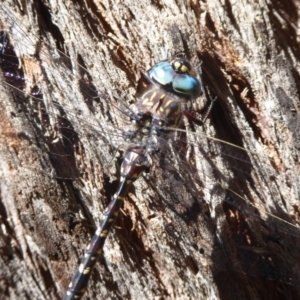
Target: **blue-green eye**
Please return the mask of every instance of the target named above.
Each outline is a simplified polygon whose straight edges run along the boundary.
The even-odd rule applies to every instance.
[[[167,85],[171,83],[176,75],[173,68],[172,67],[169,63],[170,62],[160,62],[152,67],[149,71],[150,77],[156,81],[158,83],[162,85]]]
[[[176,59],[170,63],[166,61],[161,62],[155,65],[147,72],[150,78],[160,85],[165,89],[171,92],[190,97],[198,97],[201,93],[201,85],[198,79],[194,75],[195,73],[191,66],[189,62],[181,58]]]
[[[201,86],[199,80],[198,80],[194,77],[190,75],[184,74],[178,74],[174,79],[172,84],[173,88],[177,93],[181,93],[189,96],[196,97],[200,96],[201,92]]]

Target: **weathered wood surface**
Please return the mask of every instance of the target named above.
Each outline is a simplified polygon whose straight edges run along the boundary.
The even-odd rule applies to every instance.
[[[35,84],[42,90],[45,106],[55,110],[52,101],[60,104],[78,136],[79,148],[66,150],[60,142],[54,143],[55,137],[43,138],[45,130],[25,113],[32,109],[31,104],[20,105],[20,99],[14,99],[1,78],[1,174],[0,289],[1,299],[58,299],[62,297],[97,223],[115,188],[114,151],[105,146],[108,138],[114,144],[120,138],[110,135],[109,130],[121,122],[102,98],[102,108],[96,107],[94,113],[87,111],[82,90],[91,84],[87,81],[85,86],[80,85],[77,78],[82,75],[76,63],[84,64],[96,87],[102,92],[107,88],[129,103],[134,101],[135,87],[141,72],[162,59],[184,52],[195,64],[202,60],[203,74],[212,94],[218,96],[218,100],[204,129],[196,128],[198,139],[193,141],[196,146],[192,157],[200,157],[202,147],[212,155],[225,150],[200,137],[204,133],[229,141],[259,154],[247,153],[247,157],[254,166],[250,168],[242,162],[232,168],[225,156],[207,163],[197,162],[199,178],[216,164],[211,175],[220,180],[224,177],[230,178],[229,186],[246,196],[260,209],[261,219],[242,213],[234,216],[235,209],[223,204],[227,195],[217,192],[213,182],[202,182],[205,188],[200,185],[175,186],[154,168],[149,175],[137,182],[124,207],[124,212],[106,243],[103,260],[99,263],[90,283],[87,297],[93,299],[296,299],[299,293],[300,230],[265,214],[265,210],[294,224],[299,224],[299,21],[299,1],[219,1],[141,1],[57,2],[28,1],[22,6],[11,1],[1,2],[2,8],[9,9],[15,22],[0,13],[0,24],[9,34],[27,78],[26,92]],[[71,57],[71,63],[59,64],[50,58],[56,55],[51,47],[59,47]],[[99,130],[99,136],[86,123],[101,125],[106,135]],[[274,270],[263,266],[262,260],[267,260]],[[193,108],[194,113],[202,106],[196,102]],[[38,41],[35,36],[40,36],[49,43]],[[183,179],[188,180],[188,175],[181,169]],[[22,31],[17,31],[18,22],[22,23]],[[237,168],[244,168],[244,173],[233,171]],[[187,134],[187,139],[196,139],[192,134]],[[70,157],[66,155],[70,150],[75,155]],[[241,238],[241,245],[233,243]],[[30,39],[31,47],[24,45]]]

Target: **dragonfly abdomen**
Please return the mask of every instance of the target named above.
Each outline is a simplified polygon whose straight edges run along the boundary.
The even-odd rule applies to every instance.
[[[127,151],[120,169],[121,171],[121,176],[118,188],[105,212],[95,233],[85,252],[84,256],[81,261],[80,265],[72,281],[69,286],[64,300],[79,299],[85,294],[89,279],[97,261],[101,254],[107,236],[117,218],[129,188],[135,180],[139,178],[143,172],[149,168],[149,163],[145,152],[142,147],[136,147],[127,150]]]

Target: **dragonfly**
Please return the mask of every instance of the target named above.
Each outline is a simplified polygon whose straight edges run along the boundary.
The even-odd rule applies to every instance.
[[[96,262],[102,252],[104,243],[108,234],[111,229],[114,222],[118,216],[128,189],[134,181],[138,179],[144,172],[149,172],[151,156],[166,149],[166,142],[168,135],[168,131],[173,128],[177,128],[182,116],[182,111],[181,102],[177,97],[184,96],[192,97],[199,96],[201,89],[201,85],[195,76],[196,74],[189,62],[181,58],[177,58],[170,63],[165,61],[157,64],[145,74],[150,85],[150,89],[143,93],[141,98],[136,105],[136,112],[130,111],[128,113],[134,122],[135,126],[124,133],[124,138],[133,144],[125,151],[124,160],[120,168],[120,182],[117,191],[108,207],[92,240],[84,255],[79,268],[70,285],[66,295],[64,299],[78,299],[82,297],[86,289],[87,283]],[[204,120],[197,120],[197,123],[203,124]],[[187,111],[185,113],[191,118],[191,116]],[[210,105],[208,111],[209,112],[212,106]],[[195,118],[191,119],[196,122]]]
[[[172,148],[164,154],[160,154],[160,166],[157,161],[151,168],[151,176],[144,178],[144,185],[152,187],[154,193],[148,205],[158,207],[166,215],[165,232],[178,244],[184,258],[184,262],[192,273],[199,275],[198,264],[202,260],[198,239],[216,232],[215,236],[222,241],[222,245],[232,258],[233,267],[241,272],[260,277],[263,270],[265,278],[280,280],[295,285],[298,277],[296,273],[286,271],[293,270],[268,249],[262,247],[260,241],[255,240],[255,246],[252,245],[254,237],[251,233],[251,225],[262,224],[263,228],[273,228],[276,243],[286,235],[286,239],[283,247],[284,251],[289,250],[294,257],[297,251],[293,251],[289,240],[298,241],[299,230],[291,224],[255,207],[244,200],[263,199],[273,196],[252,192],[259,190],[249,178],[253,173],[259,178],[267,173],[274,174],[269,163],[259,163],[260,169],[254,169],[253,159],[257,160],[256,153],[208,137],[194,128],[192,124],[187,124],[182,128],[174,128],[174,137],[168,138]],[[62,65],[70,71],[64,72],[64,84],[70,88],[77,81],[84,105],[69,95],[65,95],[63,104],[60,103],[59,94],[63,93],[64,87],[51,91],[53,95],[46,94],[47,88],[41,83],[25,83],[26,76],[18,69],[19,59],[12,62],[9,58],[13,59],[18,57],[18,42],[11,42],[10,47],[14,44],[16,52],[11,52],[5,47],[1,66],[10,67],[3,72],[8,82],[6,84],[16,97],[21,97],[22,110],[27,110],[29,117],[36,121],[37,127],[48,141],[48,151],[57,168],[55,177],[59,179],[76,178],[80,170],[92,169],[92,162],[88,168],[87,150],[91,140],[98,146],[96,162],[106,161],[104,149],[112,154],[123,142],[123,124],[129,126],[130,112],[129,104],[120,99],[126,98],[121,90],[117,97],[110,91],[116,90],[109,82],[110,75],[101,73],[101,82],[96,84],[96,76],[88,72],[83,59],[79,54],[75,62],[69,57],[53,48],[41,50],[39,59],[44,63],[42,70],[49,75],[56,78]],[[210,208],[216,200],[222,199],[223,215],[232,231],[231,240],[239,246],[231,249],[231,242],[226,240],[227,236],[218,228],[219,224],[212,222],[212,229],[199,229],[199,215],[213,214],[217,210]],[[13,32],[15,38],[20,37],[19,46],[27,51],[25,57],[35,57],[35,38],[29,38],[24,25],[17,23],[8,10],[1,9],[6,19],[6,28],[10,28],[9,34]],[[189,235],[195,242],[191,247],[195,250],[193,254],[185,249]],[[217,160],[225,160],[228,170],[220,172]],[[150,177],[159,178],[161,187],[155,187]],[[87,178],[95,175],[86,171],[82,177],[83,182],[88,182]],[[95,121],[95,116],[101,116],[100,112],[105,112],[108,117]],[[157,219],[156,213],[159,217],[159,210],[154,210],[155,214],[148,219]],[[93,211],[92,205],[86,205],[85,211]],[[26,94],[32,100],[25,103]],[[207,160],[207,166],[202,165],[203,160]],[[237,251],[236,256],[232,255],[233,249]],[[206,214],[201,211],[208,206]],[[130,95],[130,87],[126,92]],[[106,126],[101,125],[103,119]],[[220,145],[220,151],[215,146]],[[99,167],[105,169],[106,165]],[[132,251],[137,253],[137,248]],[[186,288],[189,293],[191,288]],[[50,62],[55,63],[51,67]]]

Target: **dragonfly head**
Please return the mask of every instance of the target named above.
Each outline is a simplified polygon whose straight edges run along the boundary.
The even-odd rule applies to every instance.
[[[171,63],[167,61],[163,61],[158,63],[148,70],[147,74],[151,80],[165,89],[180,96],[191,98],[195,98],[199,97],[202,93],[201,84],[197,77],[196,78],[196,73],[192,67],[189,61],[185,59],[180,57],[181,58],[175,58]]]

